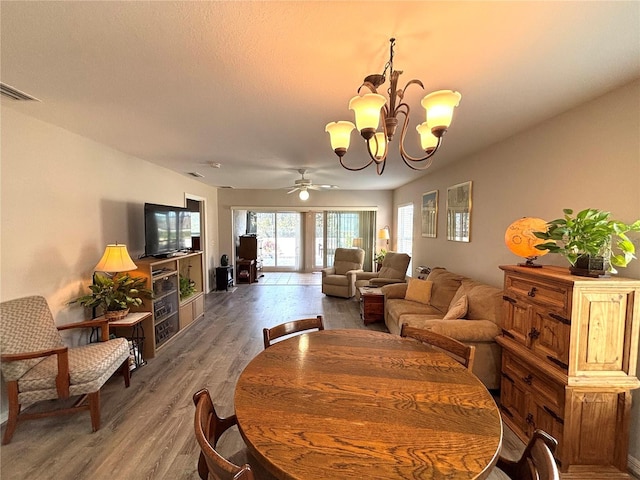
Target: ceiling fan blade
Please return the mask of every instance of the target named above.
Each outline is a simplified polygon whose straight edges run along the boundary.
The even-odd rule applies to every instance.
[[[296,187],[292,188],[289,192],[288,190],[287,194],[290,194],[300,189],[298,188],[300,187]]]
[[[321,186],[313,185],[309,185],[308,184],[307,189],[314,190],[321,190]]]

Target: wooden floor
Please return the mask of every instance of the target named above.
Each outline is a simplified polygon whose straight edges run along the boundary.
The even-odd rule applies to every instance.
[[[193,393],[203,387],[208,388],[222,416],[233,412],[233,393],[236,380],[247,363],[263,349],[262,328],[280,323],[286,320],[324,314],[326,329],[365,328],[360,320],[356,301],[324,296],[317,285],[252,285],[239,285],[234,292],[207,295],[205,317],[164,346],[157,357],[133,374],[130,389],[125,389],[121,377],[112,378],[102,390],[102,429],[91,434],[88,412],[31,421],[19,424],[11,444],[0,447],[0,476],[3,480],[44,479],[110,479],[197,479],[196,466],[198,452],[193,435]],[[518,457],[523,445],[506,429],[503,449],[507,456]],[[222,438],[228,455],[241,441],[236,431],[231,431]],[[372,324],[367,329],[385,330],[384,324]],[[505,478],[499,471],[488,477],[494,480]]]

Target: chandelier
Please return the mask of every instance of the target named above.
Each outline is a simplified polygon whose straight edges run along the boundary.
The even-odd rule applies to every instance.
[[[421,102],[426,111],[426,121],[416,127],[426,156],[414,158],[405,151],[404,142],[409,121],[410,107],[402,100],[409,85],[417,84],[424,89],[422,82],[416,79],[410,80],[402,90],[397,88],[399,77],[403,72],[393,68],[395,38],[390,38],[390,58],[385,66],[382,74],[374,74],[367,76],[358,90],[358,94],[349,101],[349,109],[354,110],[356,125],[347,121],[332,122],[326,125],[325,131],[329,133],[332,147],[339,158],[341,166],[348,170],[355,171],[362,170],[375,163],[378,176],[384,172],[389,146],[399,124],[398,115],[403,113],[404,117],[400,133],[399,149],[400,155],[406,165],[415,170],[425,170],[431,166],[432,157],[441,145],[443,135],[451,124],[454,108],[458,106],[462,94],[449,90],[441,90],[426,95]],[[351,132],[356,126],[365,140],[370,159],[362,166],[354,167],[344,164],[343,158],[349,148]],[[376,89],[385,83],[388,71],[391,84],[387,90],[389,99],[377,93]],[[371,93],[359,95],[363,87],[369,89]],[[383,131],[377,131],[381,119]]]

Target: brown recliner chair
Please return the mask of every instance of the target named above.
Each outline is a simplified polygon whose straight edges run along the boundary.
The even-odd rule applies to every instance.
[[[356,274],[363,271],[363,265],[365,253],[363,249],[357,248],[336,248],[334,258],[334,266],[326,268],[322,270],[322,292],[327,295],[348,298],[355,296],[355,288]]]
[[[388,284],[405,282],[406,274],[411,258],[408,254],[395,252],[388,252],[383,260],[381,268],[379,272],[360,272],[356,274],[356,281],[355,286],[358,287],[364,286],[381,287]],[[359,296],[359,292],[356,292]]]

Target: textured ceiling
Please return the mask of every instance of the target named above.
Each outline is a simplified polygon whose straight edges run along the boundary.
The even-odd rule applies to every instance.
[[[395,68],[403,71],[401,86],[413,78],[421,79],[427,92],[453,88],[464,95],[432,169],[461,158],[640,76],[640,2],[303,2],[167,2],[37,2],[1,2],[1,79],[5,83],[41,99],[41,104],[2,100],[2,104],[95,140],[123,152],[180,172],[200,171],[206,184],[239,188],[284,188],[294,183],[298,168],[307,167],[314,184],[334,184],[344,189],[392,189],[424,174],[405,167],[397,154],[397,137],[384,174],[378,178],[373,167],[361,173],[341,169],[323,127],[330,121],[353,119],[347,105],[366,75],[381,72],[388,58],[388,38],[397,37]],[[422,118],[419,87],[411,87],[404,98],[412,106],[414,118],[406,141],[410,153],[420,154],[414,127]],[[354,133],[346,161],[363,162],[367,154]],[[222,164],[220,170],[209,166],[210,161]]]

